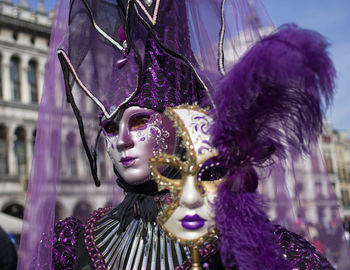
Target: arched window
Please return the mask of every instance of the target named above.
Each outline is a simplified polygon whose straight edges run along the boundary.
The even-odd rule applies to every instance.
[[[35,141],[36,139],[36,129],[35,129],[32,134],[32,150],[34,154]]]
[[[91,215],[92,208],[89,202],[82,200],[83,201],[79,201],[74,208],[73,212],[73,216],[78,219],[84,223],[86,222],[89,215],[90,213]]]
[[[7,138],[7,129],[4,125],[0,125],[0,175],[7,174],[8,174],[8,158],[7,160],[8,155]]]
[[[0,99],[4,98],[3,97],[3,86],[2,88],[3,83],[2,81],[3,79],[2,71],[3,73],[2,64],[2,56],[0,53]]]
[[[67,165],[67,170],[66,170],[68,178],[69,177],[76,177],[77,175],[77,167],[76,148],[76,138],[74,133],[72,132],[71,132],[67,135],[65,145],[66,143],[66,150],[65,148],[67,161],[66,163]]]
[[[37,103],[38,101],[38,92],[37,73],[37,63],[33,60],[31,60],[28,65],[28,71],[27,73],[28,83],[30,91],[31,102],[33,103]]]
[[[2,211],[3,212],[7,214],[18,218],[23,219],[24,213],[24,207],[21,205],[17,203],[11,203],[4,207]]]
[[[26,134],[24,128],[20,127],[19,127],[15,130],[15,134],[16,138],[14,143],[14,147],[17,164],[17,173],[19,174],[23,174],[25,173],[26,165],[26,147],[25,143],[26,139]]]
[[[104,178],[106,177],[106,168],[105,157],[104,152],[105,154],[104,140],[102,140],[100,139],[98,144],[97,155],[98,169],[99,177]]]
[[[20,86],[19,67],[19,58],[15,56],[13,56],[10,60],[10,80],[12,99],[15,101],[19,101],[20,99]]]
[[[64,217],[64,208],[61,202],[57,201],[56,200],[55,207],[55,223],[59,222],[58,221],[63,219]]]
[[[331,153],[331,151],[327,149],[325,149],[323,153],[323,155],[326,167],[328,173],[334,173],[333,167],[333,163]]]

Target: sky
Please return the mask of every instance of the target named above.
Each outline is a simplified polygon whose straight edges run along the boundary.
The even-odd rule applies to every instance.
[[[326,37],[331,44],[330,50],[330,54],[334,62],[337,72],[337,86],[335,95],[333,105],[327,114],[327,118],[331,119],[332,127],[337,130],[347,130],[350,137],[350,28],[350,0],[261,0],[275,25],[278,26],[285,23],[293,22],[304,28],[316,30]],[[42,0],[47,11],[54,9],[55,0]],[[37,6],[37,0],[26,0],[34,10]],[[18,3],[22,0],[13,0],[14,3]],[[70,2],[67,0],[59,0],[64,1]]]
[[[261,0],[275,25],[278,26],[282,24],[292,22],[297,23],[300,27],[317,31],[327,38],[331,45],[329,50],[337,71],[337,86],[333,104],[326,116],[331,120],[333,128],[337,130],[347,130],[350,138],[350,0]]]

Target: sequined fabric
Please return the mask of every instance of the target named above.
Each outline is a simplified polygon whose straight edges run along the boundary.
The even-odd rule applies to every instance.
[[[179,60],[171,57],[158,47],[155,40],[151,39],[146,41],[146,49],[144,69],[142,73],[141,84],[138,92],[127,104],[127,106],[137,106],[144,107],[159,111],[163,111],[167,107],[171,107],[183,104],[192,104],[196,102],[200,102],[205,96],[205,91],[201,89],[190,67]]]
[[[308,242],[302,237],[279,226],[276,226],[275,234],[282,249],[284,258],[293,262],[293,270],[334,270],[335,268]],[[75,250],[78,236],[84,226],[80,221],[73,217],[69,217],[57,223],[54,232],[54,242],[52,254],[53,258],[53,264],[52,269],[56,270],[61,269],[72,270],[76,261]],[[105,230],[104,225],[109,225],[115,221],[102,219],[98,222],[97,220],[111,208],[100,209],[94,212],[90,219],[94,217],[94,222],[90,223],[94,225],[85,236],[85,239],[95,242],[96,247],[99,246],[105,258],[111,255],[107,252],[106,248],[104,239],[112,237],[113,239],[113,234],[111,230]],[[219,260],[219,254],[217,253],[216,246],[212,244],[208,244],[205,248],[200,250],[202,265],[203,269],[224,269],[223,266],[218,267],[217,262],[210,259],[216,256]],[[178,266],[173,268],[181,270],[190,269],[191,265],[191,258],[189,257]],[[130,251],[136,251],[134,243],[135,237],[127,237],[125,243],[129,243]],[[90,257],[94,262],[96,256],[101,258],[102,254],[99,252],[94,254],[90,253]],[[130,258],[123,257],[124,265],[127,265]],[[154,259],[158,267],[160,264],[161,258]],[[152,263],[152,252],[150,249],[150,263]],[[190,256],[187,249],[186,255],[181,252],[184,256]],[[164,241],[164,249],[168,241]],[[140,235],[137,236],[139,242],[141,238]],[[85,241],[87,246],[91,246]],[[161,244],[158,248],[162,249]],[[162,259],[168,258],[168,255]],[[237,266],[235,269],[239,269]],[[107,266],[103,263],[102,265]]]
[[[52,256],[52,269],[61,269],[70,270],[74,268],[75,260],[76,262],[75,250],[78,236],[82,229],[83,225],[79,220],[73,217],[70,217],[58,222],[54,229],[54,234]]]
[[[159,42],[169,50],[176,52],[179,56],[184,57],[193,65],[196,65],[194,56],[191,50],[188,26],[185,22],[188,20],[185,10],[186,6],[185,1],[180,1],[161,1],[158,13],[163,15],[158,17],[153,29],[154,34],[158,40],[151,38],[146,39],[145,44],[145,50],[144,63],[141,78],[141,83],[137,93],[127,104],[127,106],[137,106],[150,108],[155,110],[162,111],[167,107],[171,107],[183,104],[191,104],[205,100],[207,94],[203,87],[196,78],[195,73],[190,64],[171,55],[160,47]],[[142,11],[141,15],[147,23],[147,18]],[[154,11],[148,10],[152,13]]]
[[[298,235],[279,226],[276,227],[275,234],[277,235],[279,243],[283,250],[283,253],[286,258],[294,263],[294,267],[293,270],[313,270],[317,269],[328,270],[335,269],[327,260],[327,259],[320,254],[313,246],[302,237]]]

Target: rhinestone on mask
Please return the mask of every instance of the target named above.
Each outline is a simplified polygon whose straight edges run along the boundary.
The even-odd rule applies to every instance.
[[[144,0],[144,4],[145,3],[147,7],[149,7],[153,4],[153,0]]]

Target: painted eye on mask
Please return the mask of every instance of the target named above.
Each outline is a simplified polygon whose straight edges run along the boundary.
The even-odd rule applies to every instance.
[[[118,124],[113,121],[105,121],[107,122],[103,123],[103,127],[102,127],[104,131],[104,133],[108,135],[109,136],[113,136],[118,135]]]
[[[142,130],[146,128],[147,128],[147,124],[149,121],[151,117],[151,115],[140,115],[133,117],[129,122],[129,130],[131,131],[138,130]]]
[[[214,158],[210,158],[203,164],[199,172],[198,171],[197,179],[200,181],[209,181],[211,182],[219,180],[223,178],[224,178],[227,173],[227,169],[223,166]]]

